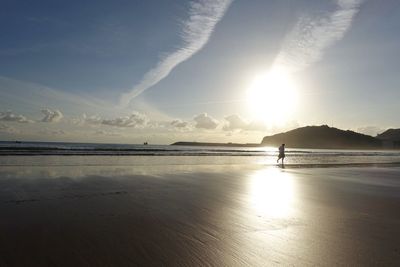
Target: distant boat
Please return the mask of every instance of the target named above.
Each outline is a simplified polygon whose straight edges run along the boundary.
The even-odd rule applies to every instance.
[[[148,142],[147,141],[142,144],[144,145],[148,145]]]

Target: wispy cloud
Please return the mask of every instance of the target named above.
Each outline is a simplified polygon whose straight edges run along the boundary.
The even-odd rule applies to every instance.
[[[335,10],[331,12],[327,12],[317,15],[310,15],[302,17],[292,31],[287,35],[280,52],[275,60],[273,67],[279,68],[282,67],[291,72],[300,71],[305,68],[321,59],[326,49],[341,39],[350,28],[354,17],[357,14],[362,3],[362,0],[337,0],[337,6]]]
[[[216,25],[224,15],[229,6],[234,0],[199,0],[190,2],[189,13],[189,18],[185,21],[182,24],[181,36],[183,45],[175,51],[163,57],[156,66],[147,72],[139,83],[133,87],[131,91],[122,95],[121,100],[121,106],[127,106],[131,100],[149,88],[153,86],[169,75],[170,72],[179,64],[188,59],[203,48],[208,41]]]
[[[90,116],[89,116],[84,113],[81,117],[72,118],[71,121],[73,124],[82,126],[86,124],[89,125],[98,125],[102,124],[103,119],[99,116],[94,115]]]

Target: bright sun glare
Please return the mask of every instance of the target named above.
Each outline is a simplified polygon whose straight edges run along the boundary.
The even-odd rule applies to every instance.
[[[295,110],[298,102],[298,94],[297,89],[290,75],[283,70],[274,70],[256,77],[250,85],[247,92],[247,100],[250,111],[254,119],[261,121],[267,124],[282,124],[288,120]]]
[[[293,213],[292,205],[295,202],[296,196],[295,184],[293,178],[290,174],[274,169],[266,169],[258,171],[251,175],[249,182],[250,182],[250,202],[258,215],[266,216],[272,218],[281,218],[290,217]]]

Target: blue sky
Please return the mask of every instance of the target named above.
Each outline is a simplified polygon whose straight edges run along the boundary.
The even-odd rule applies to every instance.
[[[134,142],[168,143],[180,140],[241,142],[259,142],[263,136],[305,125],[328,124],[339,128],[355,130],[374,135],[390,127],[400,127],[398,119],[400,96],[399,59],[400,37],[397,33],[400,26],[400,2],[393,0],[318,0],[265,0],[121,1],[15,1],[3,1],[0,15],[0,140],[94,141],[99,142]],[[283,71],[282,79],[291,81],[290,95],[280,95],[273,92],[285,91],[288,83],[275,82],[272,93],[263,87],[264,92],[255,96],[266,101],[261,103],[249,102],[248,91],[256,77],[276,70]],[[292,95],[296,95],[296,105],[290,103]],[[254,105],[261,105],[255,115]]]

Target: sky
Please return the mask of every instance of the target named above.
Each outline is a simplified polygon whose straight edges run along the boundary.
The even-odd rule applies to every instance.
[[[309,125],[323,125],[352,130],[375,136],[389,128],[400,128],[400,77],[398,73],[400,66],[400,0],[170,0],[56,1],[2,0],[0,14],[0,140],[53,141],[117,143],[134,143],[167,144],[178,141],[196,141],[258,143],[265,136]]]

